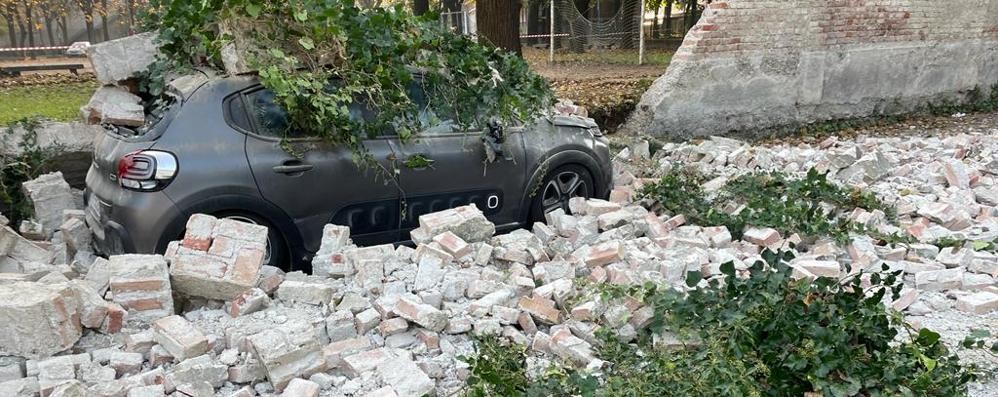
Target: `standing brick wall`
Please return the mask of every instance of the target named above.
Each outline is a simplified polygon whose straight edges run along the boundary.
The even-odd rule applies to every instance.
[[[998,0],[956,0],[949,2],[922,0],[733,0],[711,4],[697,25],[689,32],[665,74],[646,93],[625,128],[634,131],[677,137],[703,136],[834,119],[902,113],[932,101],[964,99],[975,88],[986,95],[998,81]]]

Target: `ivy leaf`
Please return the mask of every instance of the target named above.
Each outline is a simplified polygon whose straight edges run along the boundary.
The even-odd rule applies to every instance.
[[[247,4],[245,8],[245,12],[251,17],[255,18],[258,17],[261,11],[261,6],[258,4],[250,3],[252,4]]]
[[[686,285],[692,288],[698,284],[703,278],[701,271],[689,271],[686,275]]]
[[[308,18],[308,15],[307,10],[302,9],[300,10],[296,10],[294,13],[294,17],[297,21],[301,22],[305,22]]]
[[[927,371],[931,372],[935,369],[937,362],[937,361],[928,357],[923,354],[922,353],[919,357],[922,364],[926,367]]]
[[[303,37],[298,40],[298,43],[306,50],[311,50],[315,48],[314,42],[311,38],[307,37]]]
[[[940,338],[940,334],[937,333],[926,328],[922,328],[919,332],[916,338],[916,342],[921,345],[926,347],[935,345]]]
[[[721,273],[730,277],[734,277],[735,273],[735,270],[734,263],[731,261],[723,263],[720,267],[720,269]]]

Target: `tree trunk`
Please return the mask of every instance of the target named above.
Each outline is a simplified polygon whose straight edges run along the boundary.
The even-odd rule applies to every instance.
[[[4,19],[7,23],[7,37],[10,38],[10,44],[11,48],[17,47],[17,29],[14,25],[14,15],[12,10],[11,13],[4,15]]]
[[[102,25],[103,37],[104,41],[109,41],[110,39],[108,20],[108,9],[107,0],[101,0],[101,8],[100,12]]]
[[[136,0],[127,0],[128,18],[128,34],[133,36],[136,32],[135,31],[136,3]]]
[[[674,4],[674,0],[666,0],[665,19],[665,24],[664,22],[665,27],[666,37],[672,37],[672,13]]]
[[[16,16],[17,25],[20,32],[20,36],[19,40],[18,47],[25,47],[28,32],[28,28],[25,25],[25,19],[20,10],[18,10]]]
[[[660,5],[662,5],[658,2],[655,4],[653,21],[651,35],[653,39],[657,39],[659,36],[659,23]]]
[[[416,15],[423,15],[429,11],[429,0],[413,0],[413,13]]]
[[[541,13],[539,9],[543,3],[539,1],[534,0],[527,3],[527,35],[537,35],[542,34]],[[536,38],[527,39],[527,44],[537,44],[540,40]]]
[[[36,47],[35,37],[35,33],[33,11],[33,7],[30,3],[26,3],[25,10],[26,23],[28,30],[28,43],[29,47]],[[36,57],[34,52],[31,52],[30,59],[35,59]]]
[[[519,34],[519,16],[520,6],[519,1],[503,0],[477,0],[476,22],[480,41],[492,44],[500,48],[522,55]]]
[[[63,15],[57,20],[57,24],[61,32],[63,45],[70,45],[68,31],[68,20],[64,12]]]
[[[53,18],[50,16],[45,16],[44,23],[50,46],[56,46],[57,44],[55,40],[54,30],[53,23]]]
[[[78,3],[84,17],[88,41],[92,44],[96,42],[94,34],[94,20],[93,15],[94,7],[93,0],[80,0]]]

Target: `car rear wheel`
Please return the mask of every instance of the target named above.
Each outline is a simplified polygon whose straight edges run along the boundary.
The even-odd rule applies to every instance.
[[[264,226],[268,228],[268,236],[267,247],[264,258],[264,264],[277,267],[287,271],[290,267],[288,252],[286,243],[279,231],[264,219],[256,215],[236,212],[227,212],[216,215],[219,218],[224,218],[252,224]]]
[[[540,188],[533,197],[531,210],[533,221],[543,221],[546,213],[553,211],[559,208],[563,209],[566,213],[570,213],[569,200],[574,197],[580,197],[589,198],[593,197],[595,190],[594,181],[591,174],[585,167],[574,164],[569,164],[557,168],[545,176]]]

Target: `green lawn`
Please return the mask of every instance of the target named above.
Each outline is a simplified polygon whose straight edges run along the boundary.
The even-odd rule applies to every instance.
[[[97,87],[97,82],[92,81],[88,82],[77,82],[0,88],[0,126],[9,124],[23,118],[37,116],[59,121],[77,120],[79,116],[79,110],[81,106],[85,105]]]

